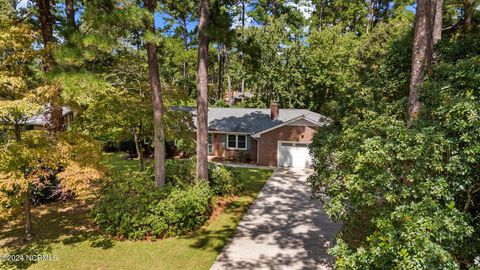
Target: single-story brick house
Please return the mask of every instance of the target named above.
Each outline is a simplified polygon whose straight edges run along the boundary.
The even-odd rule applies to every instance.
[[[265,166],[296,167],[309,167],[311,163],[308,146],[312,141],[315,131],[320,127],[331,124],[331,120],[323,115],[304,109],[281,109],[278,104],[272,104],[270,109],[250,108],[210,107],[208,111],[208,155],[218,158],[252,162]],[[196,108],[182,106],[181,110],[188,111],[193,114],[195,123]]]

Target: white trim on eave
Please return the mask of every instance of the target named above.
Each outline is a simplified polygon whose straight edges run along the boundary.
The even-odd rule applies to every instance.
[[[302,119],[307,121],[311,123],[315,126],[317,126],[320,124],[308,118],[304,115],[301,115],[297,117],[278,125],[273,127],[259,132],[251,135],[254,139],[255,138],[259,139],[261,134],[269,132],[276,129],[293,123],[297,121]]]

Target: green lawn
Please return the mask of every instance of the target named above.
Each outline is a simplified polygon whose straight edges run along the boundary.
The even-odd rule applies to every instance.
[[[20,240],[23,233],[23,228],[20,223],[0,224],[0,254],[34,255],[39,254],[56,256],[57,261],[21,262],[0,262],[0,268],[62,269],[209,269],[225,244],[232,234],[239,221],[261,189],[271,174],[271,170],[251,169],[237,169],[245,188],[244,194],[228,205],[223,212],[195,234],[183,237],[152,241],[125,241],[117,240],[101,235],[92,224],[89,219],[89,208],[94,202],[94,196],[87,196],[68,203],[46,205],[33,209],[34,221],[34,228],[36,240],[31,244],[23,245]],[[119,154],[106,154],[105,162],[112,170],[120,170],[126,168],[137,169],[137,162],[133,160],[123,160]]]
[[[138,160],[132,159],[125,159],[123,153],[117,153],[104,153],[103,155],[104,157],[102,162],[100,163],[110,169],[111,171],[116,172],[127,169],[135,170],[139,168],[139,164]]]

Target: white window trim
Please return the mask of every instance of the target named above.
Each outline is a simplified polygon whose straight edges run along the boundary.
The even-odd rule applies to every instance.
[[[226,141],[226,145],[227,149],[234,150],[247,150],[247,135],[243,134],[237,134],[227,133]],[[238,145],[238,136],[245,136],[245,148],[239,148]],[[229,144],[229,136],[235,136],[235,147],[230,147]]]

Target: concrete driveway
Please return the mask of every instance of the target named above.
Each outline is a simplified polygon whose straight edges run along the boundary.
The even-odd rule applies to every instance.
[[[211,269],[215,270],[220,269],[332,269],[332,259],[327,253],[327,249],[332,245],[336,232],[340,229],[340,225],[332,222],[323,211],[322,204],[318,201],[312,201],[308,191],[307,178],[311,171],[303,169],[277,169],[265,185],[258,197],[240,223],[231,242],[225,246]]]

